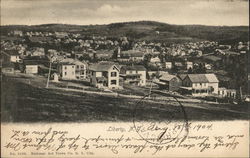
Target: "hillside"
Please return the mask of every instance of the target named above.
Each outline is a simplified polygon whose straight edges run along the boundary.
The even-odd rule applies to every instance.
[[[154,41],[167,42],[182,42],[189,41],[210,40],[217,41],[221,43],[231,44],[238,41],[248,41],[249,30],[247,26],[215,26],[193,25],[175,25],[157,22],[151,21],[137,21],[139,22],[134,22],[114,23],[106,25],[77,25],[55,24],[48,24],[28,26],[23,25],[19,25],[1,26],[1,34],[3,35],[12,30],[33,31],[60,31],[75,32],[80,33],[84,35],[99,35],[111,37],[117,37],[126,36],[131,39],[138,40]],[[159,34],[155,33],[159,30]]]

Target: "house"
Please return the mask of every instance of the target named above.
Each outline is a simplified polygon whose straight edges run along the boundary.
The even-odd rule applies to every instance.
[[[183,88],[182,86],[181,89],[184,94],[185,93],[191,94],[194,96],[206,96],[212,94],[218,94],[218,84],[219,82],[215,74],[188,74],[184,79],[182,83]]]
[[[73,79],[81,80],[86,79],[87,75],[87,63],[79,61],[80,60],[75,60],[70,58],[66,58],[61,61],[58,66],[58,71],[62,79]]]
[[[234,89],[227,89],[227,96],[228,98],[232,98],[235,99],[236,97],[236,90]]]
[[[218,95],[221,97],[226,97],[227,95],[227,89],[225,87],[222,87],[218,88]]]
[[[161,62],[160,58],[157,56],[156,57],[152,57],[150,60],[151,63],[157,63]]]
[[[86,79],[87,75],[87,64],[86,62],[82,62],[77,60],[74,60],[73,62],[76,66],[75,71],[76,79],[81,80]]]
[[[24,72],[27,74],[37,74],[38,72],[38,66],[37,62],[33,61],[25,61],[24,64]]]
[[[120,61],[142,61],[144,57],[144,53],[140,51],[136,50],[131,50],[119,52],[119,51],[118,49],[117,60]]]
[[[30,50],[31,54],[31,56],[39,56],[40,57],[45,56],[45,52],[44,48],[40,48],[36,47],[34,48],[33,48]]]
[[[218,94],[218,85],[219,81],[215,74],[205,74],[206,77],[208,81],[208,88],[210,89],[209,93],[210,92],[214,94]]]
[[[58,38],[63,38],[68,37],[68,33],[66,32],[55,32],[55,37]]]
[[[185,64],[187,70],[191,68],[192,70],[193,68],[193,62],[190,62],[186,61]]]
[[[4,50],[6,51],[2,51],[2,56],[3,54],[2,58],[6,61],[12,62],[15,63],[19,63],[21,61],[20,56],[18,52],[19,51],[13,50]]]
[[[183,66],[182,62],[176,62],[174,63],[176,67],[182,67]]]
[[[99,62],[101,63],[94,64],[89,66],[90,78],[90,84],[96,87],[101,88],[117,89],[120,88],[119,81],[119,76],[120,70],[119,66],[114,63],[110,62]]]
[[[132,66],[123,66],[121,67],[120,76],[121,77],[123,78],[124,83],[127,83],[136,85],[141,86],[145,86],[146,84],[146,68],[144,66],[140,65],[134,65]]]
[[[1,68],[1,72],[4,73],[14,73],[14,69],[15,67],[14,63],[5,62],[0,65]]]
[[[58,71],[62,79],[70,80],[74,80],[76,79],[75,70],[76,72],[76,67],[74,63],[68,62],[61,62],[58,67]]]
[[[15,30],[11,33],[15,36],[23,36],[23,32],[19,30]]]
[[[204,56],[203,59],[206,63],[214,65],[217,67],[220,67],[222,62],[222,58],[214,55],[207,55],[209,56]]]
[[[172,62],[165,62],[165,68],[168,69],[172,69]]]
[[[177,76],[166,73],[164,73],[159,79],[159,81],[155,82],[159,87],[161,89],[165,89],[169,91],[176,91],[180,88],[181,84],[181,81]]]

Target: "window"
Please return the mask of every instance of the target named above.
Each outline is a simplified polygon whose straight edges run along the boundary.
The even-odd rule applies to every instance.
[[[116,80],[111,80],[111,85],[116,85]]]
[[[71,67],[74,68],[74,66]]]
[[[79,66],[79,65],[77,65],[76,67],[78,70]]]
[[[67,74],[67,72],[65,72],[65,77]]]
[[[117,72],[111,72],[111,77],[116,77],[117,76]]]
[[[67,66],[65,66],[65,71],[67,68]]]
[[[82,64],[81,69],[84,69],[84,65],[83,66]]]
[[[202,83],[200,83],[200,86],[202,86]]]

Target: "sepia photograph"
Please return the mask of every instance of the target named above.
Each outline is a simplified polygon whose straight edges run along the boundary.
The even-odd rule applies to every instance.
[[[243,0],[95,0],[1,0],[0,43],[1,58],[0,62],[1,76],[1,157],[9,158],[72,157],[196,157],[249,157],[250,79],[249,34],[249,0]]]

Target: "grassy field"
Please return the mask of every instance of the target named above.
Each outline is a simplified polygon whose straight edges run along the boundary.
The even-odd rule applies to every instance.
[[[140,101],[137,99],[131,99],[118,97],[104,96],[96,94],[90,94],[78,92],[73,92],[49,89],[44,88],[46,84],[46,79],[41,77],[9,76],[3,76],[2,81],[1,104],[1,111],[2,121],[7,122],[84,122],[107,121],[132,121],[135,114],[137,120],[166,120],[170,119],[175,120],[179,120],[183,119],[183,112],[177,102],[149,101]],[[183,103],[189,120],[222,120],[249,119],[249,105],[214,104],[200,103]]]

